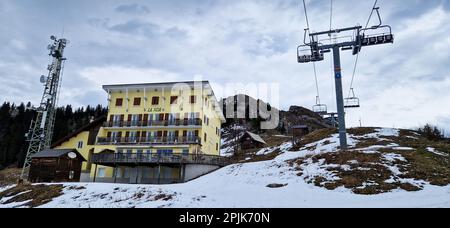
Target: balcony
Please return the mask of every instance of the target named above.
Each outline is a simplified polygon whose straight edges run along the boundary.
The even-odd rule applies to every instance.
[[[174,120],[152,121],[116,121],[118,122],[113,121],[105,122],[102,127],[109,128],[134,128],[161,127],[184,127],[201,126],[202,124],[202,120],[200,119],[184,119],[182,120]]]
[[[148,137],[144,138],[128,137],[112,138],[102,137],[98,137],[97,140],[97,145],[176,145],[197,144],[201,144],[201,137]]]
[[[120,154],[117,153],[113,154],[94,154],[91,159],[91,162],[98,165],[102,165],[112,167],[119,165],[127,166],[144,165],[167,164],[191,164],[214,165],[223,167],[232,163],[230,158],[218,156],[210,155],[184,154]]]

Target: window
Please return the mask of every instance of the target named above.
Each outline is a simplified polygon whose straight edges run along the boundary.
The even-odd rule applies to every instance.
[[[123,98],[117,98],[116,101],[116,107],[122,107],[123,105]]]
[[[130,178],[131,176],[131,172],[130,168],[125,168],[123,175],[123,178]]]
[[[70,171],[69,174],[69,178],[70,180],[74,179],[75,172],[74,171]]]
[[[141,104],[141,98],[134,98],[134,100],[133,105],[136,106],[140,106]]]
[[[194,95],[190,97],[190,102],[191,104],[195,104],[197,101],[197,96]]]
[[[171,156],[173,154],[173,150],[169,149],[161,149],[157,150],[158,157],[159,156]]]
[[[124,175],[123,174],[122,168],[118,168],[114,170],[116,171],[116,177],[119,178],[123,178]]]
[[[207,135],[208,134],[204,133],[204,141],[207,142]]]
[[[189,154],[189,149],[183,149],[182,154],[184,156],[188,156]]]
[[[216,151],[220,150],[219,149],[219,145],[220,144],[216,143]]]
[[[98,177],[101,178],[105,178],[106,176],[106,169],[104,168],[99,168],[98,171]]]
[[[76,148],[81,149],[83,148],[83,141],[79,141],[78,143],[78,147]]]
[[[137,126],[139,125],[139,121],[140,121],[139,115],[131,115],[131,126]]]
[[[152,105],[159,105],[159,97],[152,97]]]
[[[121,119],[121,115],[114,115],[113,117],[113,121],[112,119],[114,127],[116,127],[120,125]]]
[[[173,105],[178,103],[178,96],[172,96],[170,99],[170,104]]]

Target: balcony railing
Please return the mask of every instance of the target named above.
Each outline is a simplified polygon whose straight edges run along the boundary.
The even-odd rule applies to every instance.
[[[139,154],[122,154],[116,153],[114,154],[94,154],[91,159],[91,162],[95,164],[108,166],[123,165],[128,165],[126,164],[134,165],[139,164],[143,165],[148,164],[194,164],[215,165],[223,167],[224,166],[231,164],[231,160],[229,158],[225,157],[210,155],[184,154]]]
[[[184,119],[180,120],[174,120],[154,121],[156,120],[148,121],[110,121],[103,123],[103,127],[109,128],[118,127],[152,127],[173,126],[201,126],[202,124],[202,120],[200,119]]]
[[[132,145],[141,144],[148,145],[146,144],[153,145],[167,145],[188,144],[201,144],[201,137],[144,137],[146,138],[130,137],[111,138],[105,137],[100,137],[96,139],[98,145]]]

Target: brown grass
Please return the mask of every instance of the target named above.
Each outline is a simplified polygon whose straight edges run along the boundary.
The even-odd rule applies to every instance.
[[[377,132],[376,129],[378,128],[370,127],[361,127],[359,128],[355,128],[347,129],[347,133],[351,134],[355,136],[363,136],[369,134],[375,133]]]
[[[417,191],[422,189],[420,187],[399,182],[387,183],[385,181],[390,179],[392,175],[391,171],[385,166],[380,164],[382,159],[381,157],[382,153],[376,153],[370,154],[354,151],[340,151],[342,152],[322,154],[310,157],[313,162],[319,162],[320,160],[324,160],[326,164],[346,165],[350,166],[350,170],[345,170],[340,167],[326,168],[329,172],[333,173],[341,179],[338,180],[330,181],[323,177],[319,176],[313,178],[311,182],[318,187],[323,187],[329,190],[333,190],[340,187],[344,187],[352,190],[356,194],[370,195],[388,192],[399,188],[408,191]],[[306,158],[290,161],[290,164],[297,167],[304,163]],[[397,161],[398,165],[407,167],[405,162]],[[358,163],[352,163],[349,161],[357,161]]]
[[[292,141],[292,139],[291,137],[287,137],[271,136],[262,136],[263,139],[267,144],[266,148],[267,147],[275,147],[279,146],[284,143]]]
[[[386,153],[392,153],[402,155],[406,160],[406,162],[397,160],[390,165],[396,165],[403,174],[397,178],[421,180],[426,181],[433,185],[442,186],[450,185],[450,157],[441,156],[431,153],[426,150],[427,147],[432,147],[443,153],[450,154],[450,144],[444,140],[439,142],[431,141],[419,135],[414,131],[408,130],[400,130],[400,137],[380,137],[385,140],[381,140],[374,138],[358,139],[360,142],[356,145],[356,149],[364,148],[377,145],[386,146],[393,143],[397,144],[401,147],[409,147],[415,150],[402,151],[389,148],[377,149],[378,153],[373,153],[369,154],[353,150],[347,151],[339,151],[297,159],[287,162],[298,172],[298,176],[304,176],[300,166],[306,162],[306,159],[312,159],[313,162],[317,163],[322,160],[325,161],[324,165],[346,165],[350,166],[350,170],[344,170],[340,167],[326,169],[341,179],[334,181],[330,181],[323,177],[318,176],[314,177],[305,177],[309,183],[332,190],[340,187],[344,187],[350,189],[357,194],[377,194],[391,191],[394,189],[402,189],[406,191],[416,191],[421,190],[421,186],[400,182],[400,180],[394,180],[393,183],[386,183],[386,180],[390,180],[393,175],[391,171],[382,164],[386,162],[382,160],[382,155]],[[311,134],[300,141],[299,147],[318,141],[330,136],[333,132],[326,129]],[[376,128],[356,128],[354,129],[349,129],[349,133],[356,136],[362,136],[376,132]],[[349,162],[354,160],[358,161],[357,165]]]
[[[265,161],[272,160],[281,154],[281,150],[279,149],[278,149],[271,153],[264,155],[256,155],[255,153],[261,149],[256,149],[254,150],[249,150],[245,151],[245,153],[233,156],[232,158],[234,161],[234,163],[247,163]],[[248,158],[250,158],[249,160],[245,160]]]
[[[37,207],[45,204],[49,202],[55,198],[61,196],[64,188],[63,185],[29,185],[21,184],[23,185],[18,185],[12,188],[0,193],[0,200],[6,197],[13,197],[7,201],[3,204],[20,203],[30,201],[20,206],[31,207]]]
[[[21,169],[17,168],[6,168],[8,169],[1,170],[0,173],[0,187],[3,187],[11,185],[17,184],[20,177],[21,171]]]
[[[317,130],[305,136],[299,141],[291,148],[291,151],[296,151],[309,144],[322,140],[326,138],[331,137],[331,135],[338,133],[337,129],[331,128],[325,128],[327,129],[323,129]]]

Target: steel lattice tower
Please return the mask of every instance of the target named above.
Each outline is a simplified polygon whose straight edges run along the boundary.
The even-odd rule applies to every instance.
[[[64,50],[68,42],[66,39],[58,39],[54,36],[50,36],[53,43],[48,46],[50,52],[49,55],[53,58],[52,62],[48,67],[49,72],[47,77],[41,75],[41,81],[44,85],[44,91],[40,105],[36,110],[37,114],[36,118],[31,123],[29,131],[26,135],[29,145],[22,172],[21,180],[27,180],[31,163],[31,157],[42,150],[49,149],[51,145],[55,121],[56,115],[56,106],[57,106],[61,76],[63,69],[65,59],[63,56]]]

